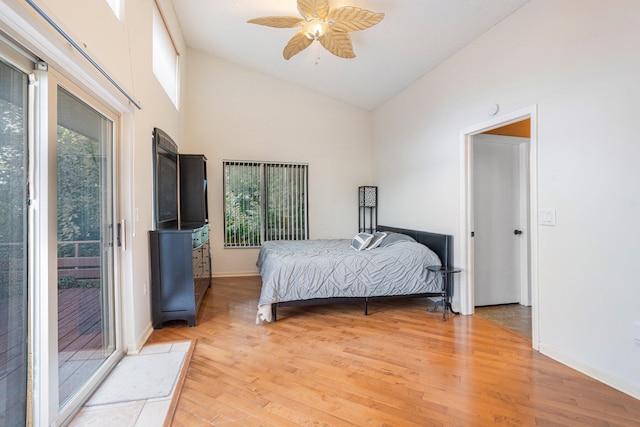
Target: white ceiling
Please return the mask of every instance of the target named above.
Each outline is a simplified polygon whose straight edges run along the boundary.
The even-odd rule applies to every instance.
[[[417,80],[440,63],[519,8],[529,0],[330,0],[331,7],[354,6],[385,14],[384,19],[377,25],[366,30],[350,33],[356,58],[346,59],[336,57],[328,52],[317,42],[288,61],[282,57],[283,48],[297,30],[272,28],[246,23],[251,18],[266,16],[300,16],[297,10],[296,0],[173,0],[176,13],[187,44],[197,49],[367,110],[373,110]]]

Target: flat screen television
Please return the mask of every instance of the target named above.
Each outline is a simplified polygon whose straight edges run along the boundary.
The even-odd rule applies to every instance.
[[[178,216],[179,208],[178,179],[178,153],[177,146],[173,140],[165,132],[158,128],[154,128],[153,135],[153,144],[154,160],[153,164],[154,184],[155,225],[157,230],[166,229],[178,229],[179,220]]]

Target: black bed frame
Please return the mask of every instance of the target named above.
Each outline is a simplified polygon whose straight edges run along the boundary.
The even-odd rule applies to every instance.
[[[301,306],[327,304],[359,302],[364,303],[364,314],[368,315],[368,302],[372,300],[393,298],[432,297],[439,296],[442,298],[443,316],[443,320],[446,320],[446,315],[447,307],[450,306],[450,300],[453,288],[452,275],[444,273],[443,278],[445,282],[441,292],[400,295],[369,297],[337,297],[290,301],[274,303],[271,305],[272,315],[272,322],[276,322],[276,315],[277,307]],[[376,231],[401,233],[411,237],[420,243],[428,247],[437,254],[443,265],[449,268],[453,268],[453,236],[386,226],[378,225]]]

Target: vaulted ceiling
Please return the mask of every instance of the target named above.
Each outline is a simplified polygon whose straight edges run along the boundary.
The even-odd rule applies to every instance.
[[[334,56],[316,42],[289,60],[283,59],[283,48],[298,30],[293,28],[273,28],[246,23],[249,19],[265,16],[299,16],[296,0],[173,0],[175,10],[187,44],[196,49],[367,110],[373,110],[417,80],[436,66],[525,4],[529,0],[329,0],[331,8],[353,6],[386,14],[382,22],[365,30],[350,33],[356,58],[346,59]]]

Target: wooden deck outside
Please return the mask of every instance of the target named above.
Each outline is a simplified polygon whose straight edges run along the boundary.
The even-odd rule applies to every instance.
[[[62,402],[95,371],[105,358],[103,350],[102,313],[100,302],[100,290],[96,288],[71,288],[58,290],[59,305],[58,310],[59,316],[58,333],[60,398]],[[24,403],[12,399],[24,399],[18,391],[26,376],[26,370],[21,349],[22,331],[6,328],[4,322],[0,330],[0,343],[7,344],[0,347],[0,390],[8,390],[7,407],[24,407]],[[0,313],[7,318],[17,319],[20,315],[21,303],[14,297],[0,298]],[[9,391],[16,390],[15,394]]]
[[[58,357],[60,398],[62,402],[73,393],[76,388],[83,384],[86,380],[99,366],[103,361],[105,357],[103,350],[102,313],[99,288],[71,288],[58,290],[58,347],[59,353]]]
[[[0,426],[13,424],[14,420],[21,420],[26,410],[25,393],[25,382],[27,375],[26,362],[26,349],[23,345],[25,331],[22,327],[15,328],[16,323],[21,319],[23,303],[21,296],[11,296],[3,295],[0,299],[0,397]]]
[[[442,322],[441,315],[424,311],[430,303],[424,299],[384,301],[370,304],[370,316],[363,316],[360,305],[344,305],[282,308],[277,323],[256,326],[255,320],[260,278],[215,278],[205,298],[197,320],[198,327],[189,328],[182,322],[154,331],[148,342],[195,339],[197,343],[173,420],[173,426],[231,425],[244,426],[283,426],[316,425],[339,426],[587,426],[640,426],[640,401],[573,370],[531,349],[530,341],[485,319],[472,316],[451,316],[447,322]]]
[[[106,355],[103,350],[102,315],[100,288],[91,287],[91,282],[100,277],[100,257],[78,257],[78,247],[82,242],[71,242],[75,247],[76,257],[59,259],[59,277],[66,277],[72,280],[68,284],[69,288],[58,290],[58,334],[60,399],[63,401],[94,372],[104,359]],[[23,392],[27,376],[26,363],[26,348],[24,343],[27,321],[22,295],[13,295],[10,290],[3,288],[0,297],[0,393],[6,393],[6,398],[0,400],[0,405],[5,406],[0,412],[0,425],[4,425],[3,415],[15,419],[13,412],[24,413],[26,404]],[[4,278],[11,283],[22,283],[24,271],[24,260],[17,258],[5,258],[0,260],[0,270]],[[71,283],[76,279],[82,279],[82,287],[73,287],[78,284]]]

